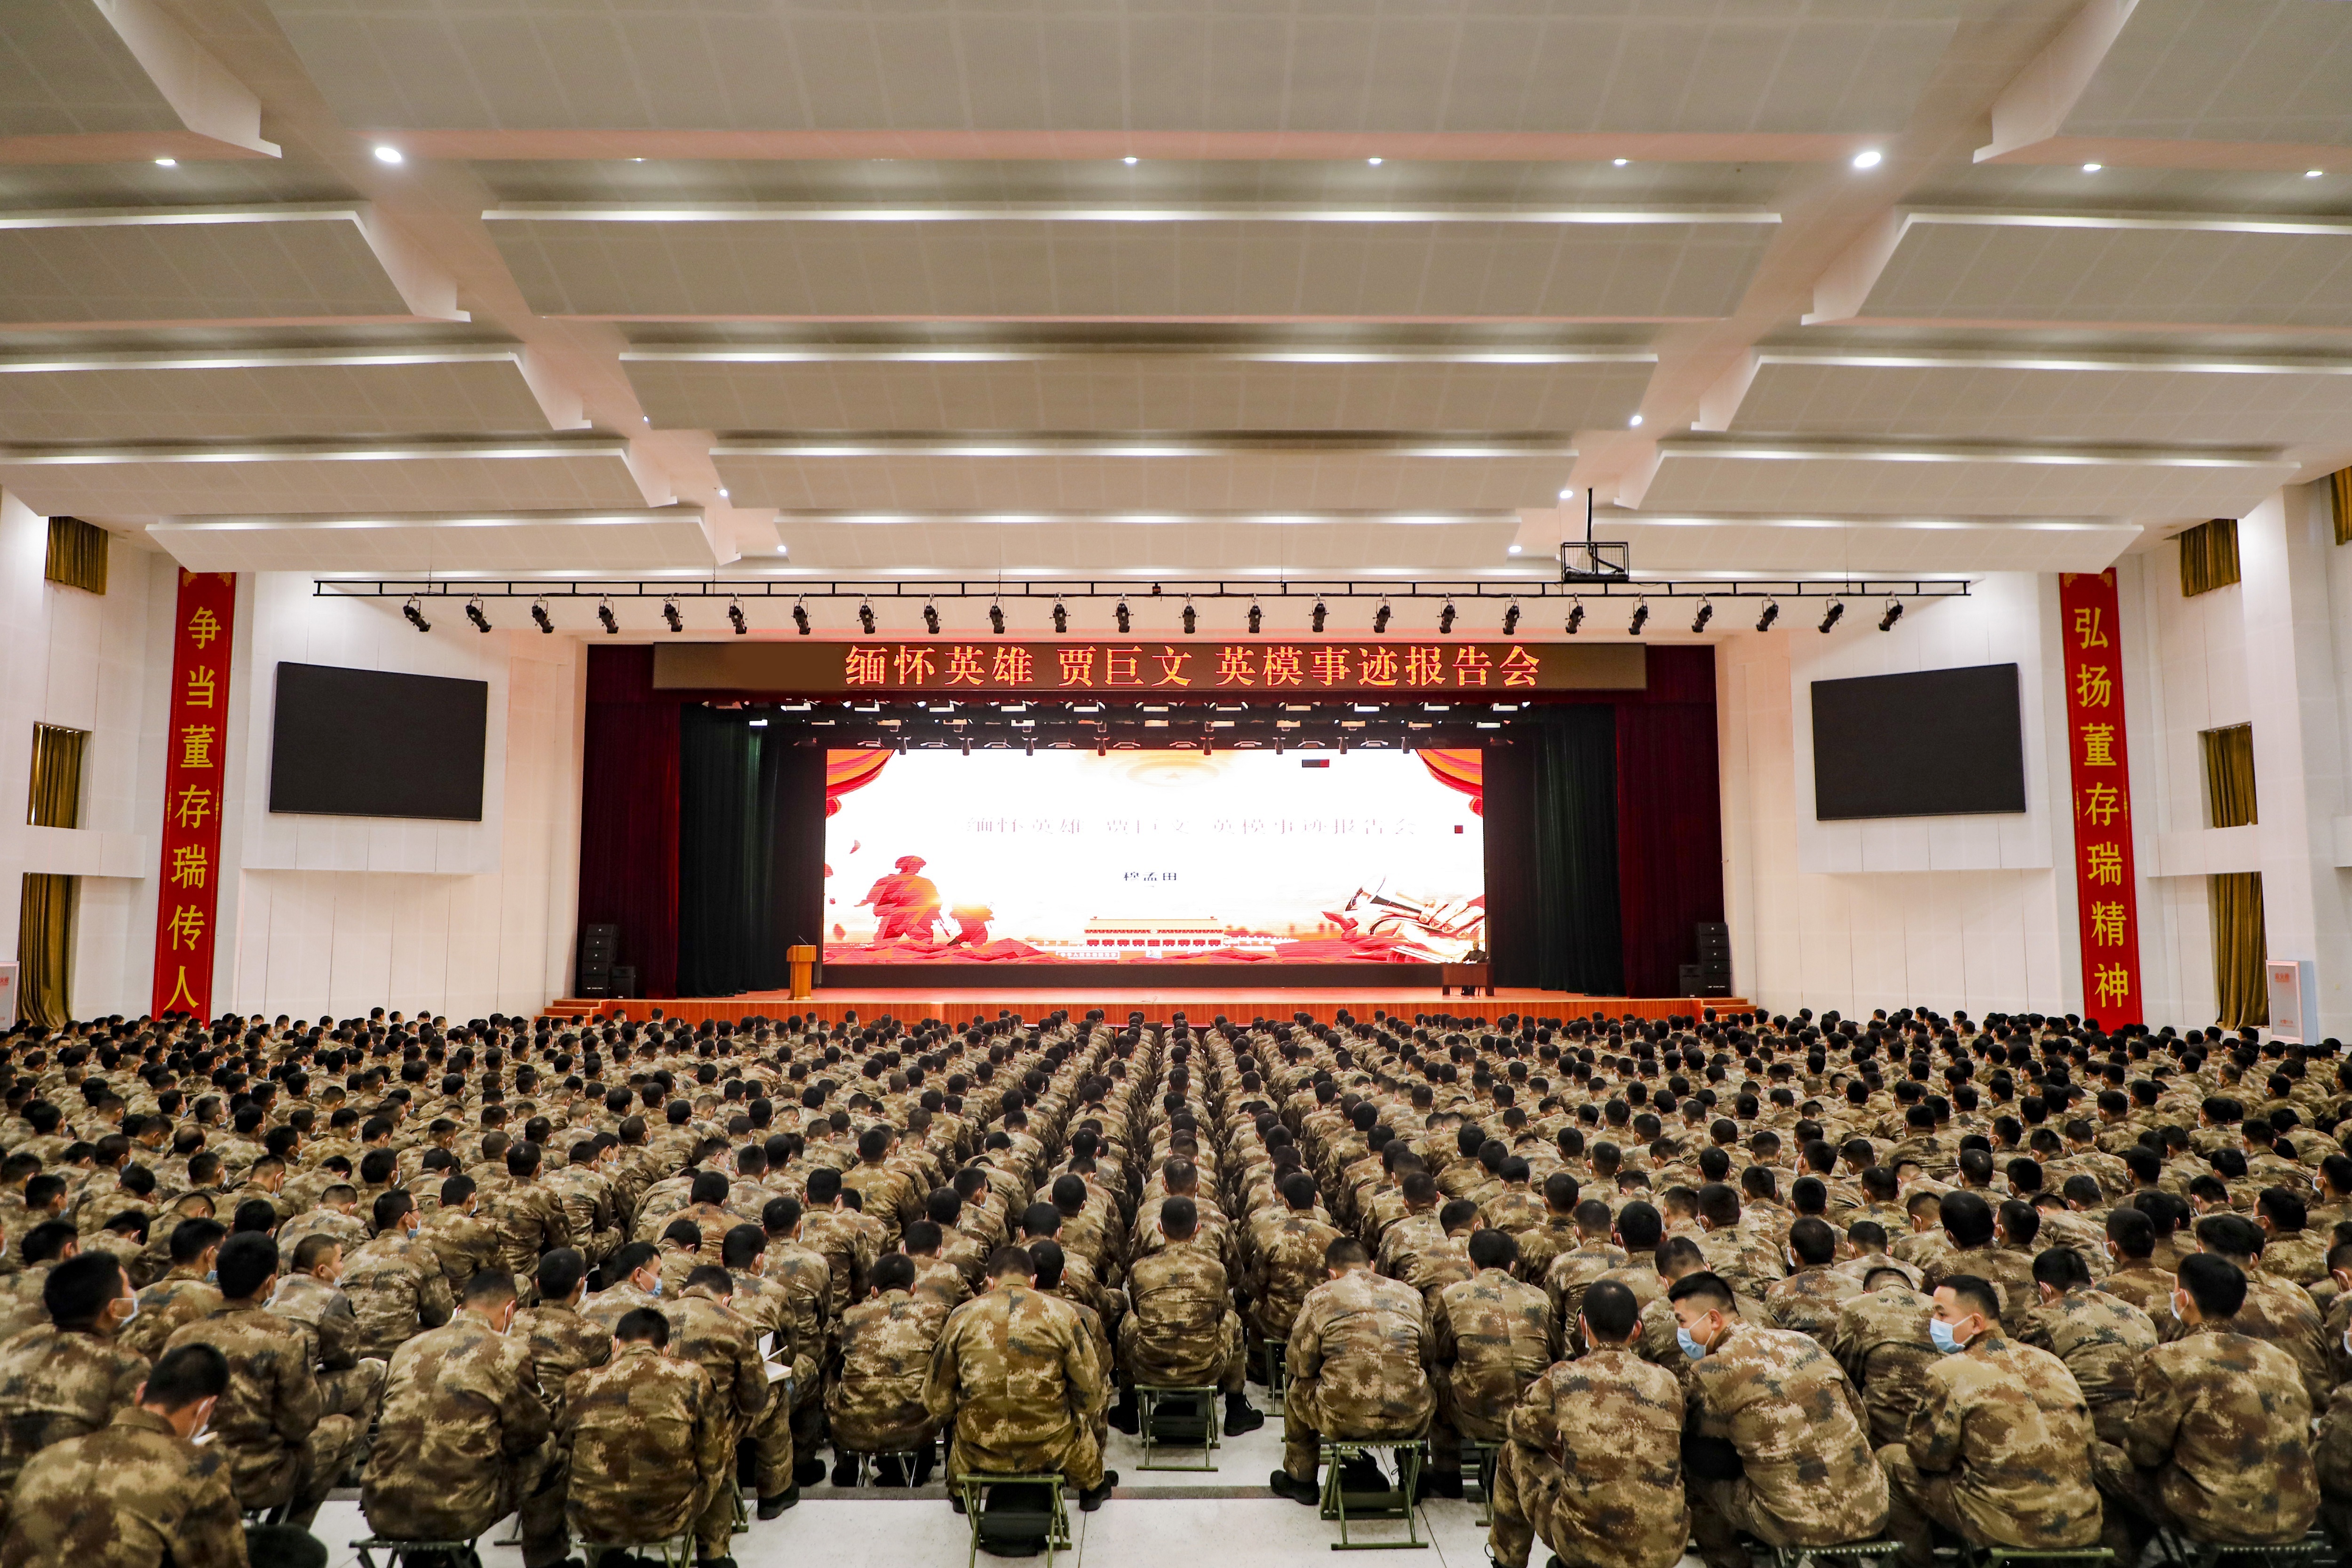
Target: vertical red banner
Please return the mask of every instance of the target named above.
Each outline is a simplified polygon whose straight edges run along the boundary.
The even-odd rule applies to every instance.
[[[2060,585],[2074,853],[2084,1014],[2106,1028],[2144,1022],[2117,594],[2113,568],[2099,574],[2062,574]]]
[[[224,805],[230,654],[235,614],[236,574],[179,573],[162,831],[152,1011],[157,1017],[173,1011],[211,1017],[221,823]]]

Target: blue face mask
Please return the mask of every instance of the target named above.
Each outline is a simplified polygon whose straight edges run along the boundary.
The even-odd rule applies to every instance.
[[[1939,1352],[1946,1354],[1956,1353],[1963,1348],[1951,1325],[1940,1320],[1930,1318],[1927,1326],[1931,1339]]]
[[[1687,1329],[1677,1327],[1677,1340],[1684,1352],[1693,1361],[1703,1360],[1706,1352],[1705,1348],[1694,1338]]]

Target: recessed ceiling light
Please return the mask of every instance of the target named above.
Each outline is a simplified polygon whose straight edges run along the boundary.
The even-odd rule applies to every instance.
[[[2082,171],[2086,174],[2095,174],[2102,171],[2104,165],[2096,162],[2082,164]]]
[[[378,144],[373,149],[373,156],[380,162],[389,165],[397,165],[404,163],[404,157],[401,151],[395,147],[385,144]]]
[[[1375,156],[1368,158],[1367,163],[1372,166],[1378,166],[1381,165],[1383,162],[1382,158]]]
[[[2324,171],[2319,169],[2305,170],[2305,178],[2317,178],[2323,176]]]
[[[155,164],[160,167],[170,168],[177,166],[177,160],[171,157],[160,157],[154,160]]]
[[[635,163],[641,163],[646,161],[642,157],[632,157],[629,161]]]
[[[1627,166],[1630,161],[1626,158],[1619,157],[1612,160],[1613,166],[1620,167]]]
[[[1867,170],[1878,166],[1883,159],[1883,154],[1879,150],[1872,149],[1856,153],[1852,160],[1852,166],[1858,170]]]
[[[1638,412],[1631,416],[1630,424],[1631,427],[1641,427],[1643,423],[1643,416]]]
[[[730,496],[729,489],[725,488],[720,488],[718,493],[723,499],[727,499]]]
[[[1570,500],[1571,490],[1568,489],[1562,489],[1558,493],[1558,498],[1562,500]]]
[[[1126,155],[1123,160],[1124,164],[1134,165],[1139,161],[1136,155]]]
[[[1507,546],[1507,553],[1515,556],[1522,553],[1522,546],[1516,542]]]

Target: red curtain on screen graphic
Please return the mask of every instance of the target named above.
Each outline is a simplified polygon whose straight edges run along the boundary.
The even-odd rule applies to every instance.
[[[1424,765],[1437,781],[1469,796],[1473,814],[1484,816],[1484,752],[1477,750],[1424,750],[1417,753]]]
[[[2061,633],[2063,647],[2076,885],[2084,1015],[2106,1028],[2144,1022],[2117,594],[2113,568],[2098,574],[2062,574],[2060,579]]]
[[[224,801],[230,659],[236,605],[236,574],[180,571],[178,579],[159,869],[159,895],[151,1011],[155,1016],[179,1012],[208,1019],[212,1014],[221,827]]]
[[[829,750],[826,754],[825,792],[825,816],[829,817],[838,813],[840,797],[876,781],[893,752],[876,750]]]
[[[653,647],[635,646],[590,648],[583,787],[579,919],[582,926],[608,923],[619,926],[618,961],[637,970],[637,994],[659,998],[675,994],[678,919],[679,699],[652,688]]]

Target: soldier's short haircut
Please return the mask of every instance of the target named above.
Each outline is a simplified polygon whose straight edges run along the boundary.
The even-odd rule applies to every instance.
[[[397,1155],[389,1149],[370,1150],[362,1159],[359,1172],[362,1181],[372,1184],[391,1179],[397,1166]]]
[[[657,1349],[667,1347],[670,1335],[668,1321],[661,1312],[651,1308],[636,1308],[624,1314],[615,1325],[614,1339],[619,1343],[646,1342]]]
[[[1407,1173],[1401,1184],[1402,1195],[1408,1204],[1416,1206],[1425,1206],[1434,1202],[1440,1193],[1435,1179],[1424,1170]]]
[[[125,1293],[124,1271],[121,1261],[113,1253],[92,1250],[55,1265],[44,1284],[41,1301],[55,1324],[61,1329],[84,1329],[89,1327],[114,1300]]]
[[[862,1160],[879,1161],[888,1151],[890,1141],[890,1130],[877,1125],[866,1130],[857,1140],[857,1152]]]
[[[1901,1268],[1889,1262],[1869,1268],[1864,1275],[1864,1282],[1865,1289],[1873,1291],[1882,1288],[1890,1278],[1909,1288],[1912,1284],[1912,1277]]]
[[[443,1208],[460,1209],[475,1194],[478,1186],[471,1177],[459,1173],[445,1180],[440,1189],[440,1201]]]
[[[2042,1226],[2040,1211],[2030,1204],[2012,1198],[2003,1202],[1996,1213],[2008,1245],[2020,1249],[2029,1247],[2039,1235]]]
[[[501,1268],[492,1268],[479,1270],[466,1281],[461,1293],[461,1302],[467,1306],[494,1308],[516,1298],[518,1294],[516,1279],[512,1273]]]
[[[357,1190],[348,1184],[338,1183],[328,1186],[320,1192],[320,1200],[321,1205],[326,1206],[356,1201],[358,1194]]]
[[[722,1294],[732,1295],[734,1289],[733,1277],[726,1268],[716,1265],[699,1265],[689,1271],[685,1281],[687,1288],[705,1288]]]
[[[877,1290],[907,1289],[911,1288],[916,1279],[916,1268],[912,1259],[903,1253],[887,1254],[877,1260],[869,1277],[869,1283]]]
[[[929,1255],[937,1252],[944,1243],[944,1233],[937,1224],[927,1219],[914,1221],[907,1226],[902,1238],[902,1246],[905,1253]]]
[[[1942,1194],[1939,1203],[1939,1214],[1943,1227],[1953,1243],[1962,1248],[1979,1247],[1993,1239],[1994,1214],[1989,1203],[1975,1192],[1957,1191]]]
[[[1547,1208],[1552,1212],[1565,1214],[1573,1212],[1578,1205],[1581,1190],[1574,1176],[1564,1171],[1555,1171],[1545,1178],[1543,1192]]]
[[[375,1229],[379,1233],[394,1229],[414,1207],[414,1200],[405,1190],[395,1189],[378,1195],[371,1207]]]
[[[662,1233],[660,1240],[698,1250],[702,1244],[702,1233],[698,1225],[691,1219],[679,1218],[670,1221]]]
[[[2218,1324],[2234,1316],[2243,1304],[2247,1294],[2246,1274],[2229,1259],[2207,1252],[2184,1257],[2178,1270],[2179,1282],[2195,1302],[2204,1320]]]
[[[1042,1290],[1055,1290],[1064,1279],[1066,1259],[1065,1250],[1058,1242],[1045,1238],[1027,1245],[1034,1269],[1034,1284]]]
[[[1938,1289],[1950,1289],[1962,1309],[1983,1318],[1988,1323],[1997,1325],[2000,1318],[2000,1306],[1997,1288],[1981,1277],[1969,1274],[1954,1274],[1938,1282]]]
[[[2118,1207],[2110,1212],[2105,1226],[2107,1236],[2126,1260],[2148,1258],[2152,1255],[2157,1238],[2156,1228],[2148,1214],[2138,1207]]]
[[[274,1230],[279,1219],[275,1207],[268,1199],[254,1198],[239,1203],[234,1212],[231,1229],[237,1233],[268,1233]]]
[[[304,1237],[295,1247],[292,1258],[292,1267],[296,1273],[309,1273],[331,1252],[340,1250],[342,1243],[334,1237],[316,1233]]]
[[[761,1223],[766,1231],[776,1234],[788,1233],[799,1224],[804,1211],[799,1200],[787,1196],[781,1196],[771,1200],[762,1207]]]
[[[2255,1223],[2236,1214],[2208,1215],[2197,1222],[2195,1233],[2200,1243],[2207,1251],[2232,1258],[2252,1258],[2263,1253],[2265,1237]]]
[[[182,1220],[172,1231],[169,1244],[171,1261],[175,1266],[192,1263],[200,1258],[206,1249],[218,1244],[227,1234],[226,1228],[215,1219],[198,1216]]]
[[[1615,1228],[1628,1252],[1639,1252],[1654,1249],[1663,1232],[1663,1222],[1657,1209],[1646,1201],[1635,1201],[1625,1205],[1618,1214]]]
[[[2087,1263],[2072,1247],[2054,1246],[2040,1252],[2034,1258],[2032,1271],[2037,1283],[2050,1286],[2062,1291],[2069,1290],[2092,1283]]]
[[[540,1300],[559,1301],[568,1298],[586,1274],[587,1265],[584,1255],[578,1248],[567,1247],[551,1250],[540,1258],[535,1273]]]
[[[1473,1225],[1480,1216],[1479,1205],[1473,1200],[1463,1198],[1450,1201],[1441,1209],[1439,1216],[1441,1227],[1449,1233],[1456,1229]]]
[[[810,1172],[805,1184],[811,1204],[821,1205],[829,1205],[843,1192],[840,1173],[826,1166],[817,1166]]]
[[[1732,1287],[1712,1271],[1703,1269],[1676,1280],[1667,1290],[1667,1299],[1671,1304],[1691,1300],[1706,1310],[1733,1313],[1737,1309]]]
[[[1030,1252],[1024,1247],[1008,1246],[997,1249],[988,1259],[988,1273],[991,1278],[999,1278],[1011,1274],[1034,1279],[1035,1266]]]
[[[1580,1310],[1587,1326],[1598,1339],[1613,1343],[1622,1343],[1633,1334],[1640,1319],[1640,1304],[1631,1289],[1619,1281],[1605,1279],[1594,1281],[1585,1291]]]
[[[141,1402],[142,1405],[172,1413],[226,1392],[230,1372],[226,1359],[216,1347],[203,1343],[189,1343],[168,1352],[157,1360],[146,1379]]]
[[[1276,1186],[1276,1191],[1286,1207],[1295,1212],[1311,1212],[1320,1197],[1313,1178],[1302,1171],[1294,1171],[1282,1178]]]
[[[35,1226],[27,1233],[21,1250],[21,1259],[26,1266],[51,1261],[58,1257],[66,1244],[79,1241],[79,1230],[71,1221],[48,1219]]]
[[[2302,1231],[2307,1222],[2307,1206],[2301,1195],[2286,1188],[2274,1186],[2263,1190],[2258,1196],[2257,1204],[2260,1214],[2270,1219],[2277,1231],[2283,1234],[2294,1234]]]
[[[1475,1269],[1507,1268],[1517,1260],[1519,1245],[1509,1232],[1491,1228],[1478,1231],[1471,1237],[1467,1247],[1470,1261]]]
[[[952,1227],[961,1216],[964,1200],[950,1187],[936,1187],[929,1192],[925,1200],[925,1211],[927,1217],[944,1227]]]
[[[1199,1216],[1196,1204],[1189,1197],[1175,1195],[1164,1200],[1160,1212],[1159,1221],[1162,1233],[1171,1239],[1181,1240],[1191,1237],[1197,1232]]]
[[[1694,1239],[1686,1236],[1663,1237],[1653,1251],[1654,1268],[1663,1278],[1673,1279],[1692,1273],[1705,1271],[1707,1266],[1704,1251]]]
[[[1347,1270],[1362,1265],[1369,1261],[1367,1251],[1360,1242],[1349,1237],[1340,1236],[1328,1245],[1324,1254],[1324,1262],[1327,1269]]]
[[[223,1244],[216,1262],[217,1286],[225,1300],[242,1300],[251,1298],[278,1268],[279,1250],[275,1239],[264,1232],[248,1231],[233,1234]]]
[[[609,1280],[619,1280],[657,1262],[660,1255],[657,1247],[650,1242],[635,1241],[626,1244],[616,1250],[605,1266],[605,1278]]]
[[[730,1227],[721,1239],[721,1264],[731,1270],[748,1269],[765,1249],[766,1233],[759,1226],[747,1224]]]
[[[1859,1220],[1848,1228],[1847,1237],[1857,1249],[1864,1251],[1883,1250],[1889,1245],[1885,1228],[1875,1221]]]
[[[1034,1238],[1056,1235],[1062,1224],[1062,1214],[1050,1203],[1032,1203],[1022,1211],[1019,1223],[1023,1235]]]
[[[1834,1258],[1836,1247],[1835,1233],[1826,1221],[1808,1215],[1795,1221],[1790,1229],[1790,1244],[1799,1260],[1806,1266],[1826,1265]]]
[[[696,1174],[690,1185],[689,1199],[692,1204],[719,1205],[726,1202],[729,1191],[729,1183],[724,1173],[714,1171],[704,1171]]]

